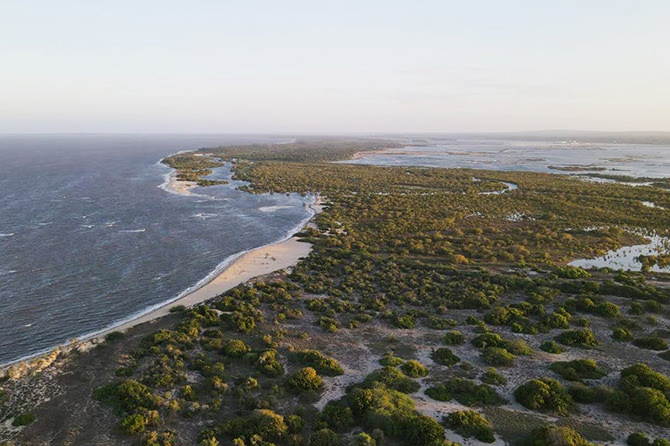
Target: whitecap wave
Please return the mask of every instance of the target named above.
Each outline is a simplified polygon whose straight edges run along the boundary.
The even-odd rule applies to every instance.
[[[281,205],[277,205],[275,206],[271,206],[261,207],[257,210],[268,213],[274,212],[278,210],[285,209],[290,209],[294,207],[292,206]]]
[[[142,229],[123,230],[119,230],[120,233],[141,233],[146,232],[146,228],[142,228]]]
[[[196,218],[205,219],[217,217],[220,214],[212,213],[200,213],[192,215],[193,218]]]
[[[0,237],[11,237],[15,235],[15,233],[0,233]]]

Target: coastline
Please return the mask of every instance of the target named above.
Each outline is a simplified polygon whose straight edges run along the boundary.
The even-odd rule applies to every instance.
[[[312,249],[312,244],[300,241],[296,234],[311,225],[313,220],[323,209],[323,199],[317,195],[314,202],[309,206],[312,211],[312,215],[286,237],[278,241],[263,246],[239,253],[224,261],[225,265],[221,271],[210,277],[206,278],[200,286],[196,286],[174,300],[165,303],[129,320],[78,340],[83,341],[98,341],[111,332],[116,331],[124,331],[134,326],[160,318],[169,314],[171,309],[178,306],[192,307],[214,298],[231,289],[252,279],[291,267],[296,265],[300,259],[309,255]]]
[[[174,299],[166,301],[95,332],[84,334],[72,340],[31,355],[0,365],[0,372],[4,372],[11,376],[45,368],[59,357],[61,353],[77,350],[84,351],[103,341],[107,334],[118,331],[124,332],[133,327],[156,320],[170,314],[171,309],[178,306],[192,307],[216,297],[235,287],[252,279],[270,274],[296,265],[300,259],[309,255],[313,244],[300,241],[296,234],[309,227],[314,227],[313,220],[323,209],[324,199],[316,194],[314,200],[309,206],[311,214],[284,237],[272,243],[238,253],[226,259],[213,271],[192,287],[186,290]],[[176,171],[172,170],[165,178],[165,182],[158,187],[170,193],[191,197],[190,189],[198,186],[195,182],[177,180]]]

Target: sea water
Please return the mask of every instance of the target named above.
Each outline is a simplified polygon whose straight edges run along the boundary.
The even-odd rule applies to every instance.
[[[166,176],[172,171],[158,161],[176,151],[234,143],[278,143],[287,138],[270,138],[211,135],[47,135],[32,136],[0,136],[0,364],[28,356],[127,319],[172,299],[200,283],[233,255],[283,238],[309,217],[308,198],[292,194],[254,195],[237,190],[241,182],[195,189],[187,196],[170,193],[165,187]],[[210,178],[231,179],[230,165],[216,169]]]

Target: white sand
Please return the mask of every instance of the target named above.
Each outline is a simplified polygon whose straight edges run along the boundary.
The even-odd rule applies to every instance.
[[[215,297],[253,278],[281,270],[295,265],[301,257],[306,257],[312,251],[312,244],[298,241],[296,236],[282,242],[255,249],[243,255],[212,280],[200,288],[186,295],[181,298],[111,329],[95,337],[101,337],[112,331],[123,331],[133,326],[159,318],[168,314],[172,308],[182,305],[191,307]]]
[[[197,183],[192,181],[182,181],[177,178],[176,169],[170,173],[169,177],[169,181],[166,187],[166,189],[172,192],[180,195],[189,196],[191,195],[190,189],[197,187]]]

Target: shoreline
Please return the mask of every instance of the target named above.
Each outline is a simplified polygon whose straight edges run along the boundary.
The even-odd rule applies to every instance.
[[[60,354],[75,350],[84,351],[103,341],[108,334],[118,331],[124,332],[138,325],[156,320],[170,314],[171,309],[178,306],[192,307],[212,299],[239,285],[249,281],[296,265],[300,259],[309,255],[312,250],[312,244],[300,241],[296,235],[308,227],[313,227],[313,221],[318,214],[322,212],[324,200],[320,195],[314,195],[314,201],[308,205],[311,214],[280,239],[265,245],[240,252],[225,259],[211,272],[193,286],[188,288],[173,299],[162,302],[95,332],[87,333],[68,341],[55,345],[44,350],[0,365],[0,372],[11,374],[12,369],[30,370],[44,367],[46,363],[54,362]],[[158,187],[170,193],[185,196],[192,196],[190,189],[197,186],[195,182],[177,180],[175,169],[165,176],[165,181]],[[185,185],[179,183],[191,183]]]

